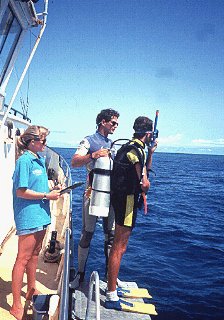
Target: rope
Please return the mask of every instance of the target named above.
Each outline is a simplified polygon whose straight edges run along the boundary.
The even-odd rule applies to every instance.
[[[62,247],[59,241],[56,240],[55,246],[55,250],[54,253],[50,253],[49,251],[50,245],[47,245],[43,251],[44,261],[50,263],[52,263],[59,262],[61,257],[61,253]]]

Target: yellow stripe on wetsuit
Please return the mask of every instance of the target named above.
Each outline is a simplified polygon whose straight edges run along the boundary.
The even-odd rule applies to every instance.
[[[126,207],[124,223],[124,226],[132,227],[133,216],[134,200],[134,195],[127,195]]]

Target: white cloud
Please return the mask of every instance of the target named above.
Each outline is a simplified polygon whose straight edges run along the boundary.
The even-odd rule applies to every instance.
[[[181,140],[182,140],[183,136],[184,135],[177,133],[179,134],[173,135],[172,135],[164,137],[159,137],[159,145],[168,145],[170,146],[175,145],[179,145]]]
[[[224,146],[224,138],[220,138],[220,139],[209,140],[203,139],[196,139],[192,140],[192,143],[196,146],[213,146],[213,147],[217,146],[221,147],[219,146]]]

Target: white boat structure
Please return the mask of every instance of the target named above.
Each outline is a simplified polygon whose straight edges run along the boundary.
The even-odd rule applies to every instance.
[[[32,123],[27,114],[27,110],[17,111],[16,98],[46,27],[48,11],[48,0],[40,0],[39,2],[43,7],[40,13],[36,13],[36,4],[38,0],[0,0],[0,183],[0,210],[1,214],[0,233],[0,320],[16,319],[9,312],[12,303],[11,282],[11,274],[17,252],[17,238],[15,231],[13,212],[12,185],[12,176],[14,171],[16,158],[16,138]],[[34,297],[31,303],[23,298],[25,308],[24,319],[33,319],[37,320],[44,319],[58,320],[81,319],[151,319],[148,315],[108,310],[103,307],[105,296],[105,283],[99,280],[99,274],[94,271],[91,276],[90,283],[85,283],[77,290],[73,290],[68,286],[74,275],[74,261],[72,231],[72,192],[64,194],[58,201],[50,202],[52,222],[47,231],[39,261],[37,272],[37,289],[42,293]],[[46,147],[45,154],[47,169],[54,175],[50,178],[69,187],[72,183],[70,167],[62,157],[50,148]],[[15,84],[9,96],[8,87],[18,59],[21,55],[21,48],[29,31],[36,34],[34,43],[25,62],[24,67]],[[21,292],[25,298],[26,288],[26,277]],[[136,283],[126,283],[127,287],[136,287]]]
[[[45,29],[47,20],[48,1],[42,1],[42,13],[37,13],[35,7],[37,1],[1,0],[0,5],[0,161],[1,165],[0,174],[1,213],[2,217],[0,227],[0,320],[16,319],[8,312],[12,304],[11,281],[11,273],[17,252],[17,244],[18,238],[15,234],[12,199],[12,175],[15,167],[16,151],[16,139],[31,123],[26,111],[20,112],[14,106],[16,98]],[[71,226],[71,193],[66,193],[56,202],[51,202],[51,208],[52,222],[47,232],[39,261],[37,276],[37,288],[42,294],[33,301],[34,309],[33,311],[24,299],[25,310],[24,319],[38,319],[48,313],[49,304],[51,309],[50,314],[52,319],[69,319],[69,281],[72,262],[72,251],[73,245],[69,245],[72,239]],[[71,174],[69,166],[63,158],[50,148],[46,148],[45,156],[48,170],[53,174],[53,179],[67,186],[71,185]],[[8,87],[19,57],[21,58],[21,48],[29,32],[35,33],[35,41],[28,55],[23,68],[13,88],[10,97]],[[26,278],[21,292],[26,293]]]

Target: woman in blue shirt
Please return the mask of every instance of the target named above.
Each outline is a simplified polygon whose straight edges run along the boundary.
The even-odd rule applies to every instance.
[[[21,301],[21,291],[25,269],[27,274],[27,289],[26,300],[32,299],[32,295],[38,293],[35,286],[36,280],[36,273],[38,258],[46,231],[47,226],[49,225],[51,220],[50,215],[49,200],[57,200],[60,195],[60,190],[54,190],[49,193],[48,180],[44,158],[39,156],[38,153],[44,150],[46,143],[46,138],[49,133],[48,129],[40,126],[30,126],[18,139],[17,143],[18,149],[22,155],[16,160],[16,166],[13,177],[13,198],[14,216],[16,227],[16,233],[18,236],[18,252],[12,273],[12,284],[13,304],[9,312],[18,320],[22,319],[24,310]]]

